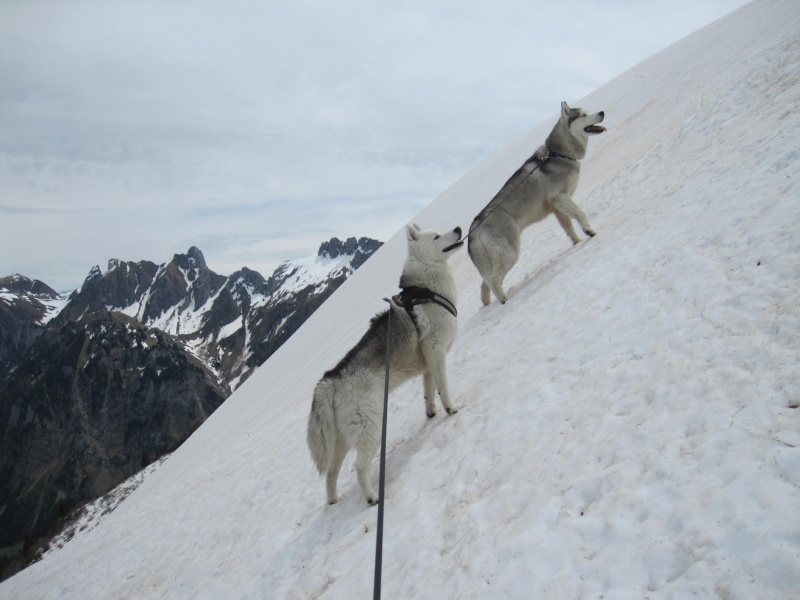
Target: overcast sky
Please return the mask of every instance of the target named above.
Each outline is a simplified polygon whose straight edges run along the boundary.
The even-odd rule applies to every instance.
[[[108,259],[165,261],[198,245],[211,268],[225,276],[245,265],[268,276],[282,260],[309,256],[330,236],[388,238],[430,201],[484,159],[546,119],[555,119],[560,100],[574,102],[664,47],[746,3],[742,0],[569,0],[545,3],[533,0],[459,1],[160,0],[129,2],[110,0],[1,0],[0,5],[0,276],[18,272],[62,290],[78,287],[95,263],[105,270]]]

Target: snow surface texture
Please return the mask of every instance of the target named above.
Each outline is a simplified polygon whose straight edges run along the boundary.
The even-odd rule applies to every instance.
[[[397,389],[390,401],[383,581],[385,598],[683,599],[688,598],[777,599],[800,598],[800,410],[800,326],[797,299],[800,289],[800,161],[800,4],[793,0],[760,0],[699,31],[573,104],[606,112],[608,132],[591,140],[576,198],[599,234],[573,247],[553,218],[526,231],[521,259],[508,278],[509,303],[480,308],[479,279],[464,250],[451,260],[460,286],[460,335],[449,357],[450,390],[461,409],[455,416],[426,419],[420,380]],[[326,507],[323,480],[317,476],[305,446],[305,427],[314,384],[365,332],[369,318],[385,306],[381,299],[395,291],[406,245],[399,231],[175,453],[97,527],[0,586],[0,598],[365,598],[372,593],[376,509],[367,507],[357,487],[350,454],[340,477],[341,504]],[[465,227],[519,165],[543,141],[557,117],[552,118],[458,182],[429,205],[415,220],[424,227]]]

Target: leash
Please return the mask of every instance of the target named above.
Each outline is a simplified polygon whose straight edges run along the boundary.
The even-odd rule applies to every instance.
[[[384,506],[385,476],[385,466],[386,450],[389,380],[390,353],[391,349],[390,339],[391,331],[391,319],[392,309],[390,300],[383,298],[390,303],[387,320],[387,339],[384,400],[379,475],[379,491],[376,544],[374,586],[373,599],[380,600],[381,594],[382,560],[383,538]]]
[[[579,162],[578,159],[550,150],[540,158],[535,158],[536,154],[523,164],[523,167],[533,160],[537,163],[534,168],[525,175],[503,198],[498,200],[494,207],[486,213],[478,224],[471,228],[469,232],[461,239],[464,241],[485,222],[488,217],[502,204],[503,200],[514,192],[521,185],[526,181],[528,177],[551,159],[556,158],[565,159],[570,161]]]
[[[381,450],[379,464],[379,490],[376,543],[374,585],[373,600],[380,600],[381,596],[383,534],[385,481],[385,469],[388,413],[389,378],[391,350],[391,315],[393,310],[392,303],[405,309],[418,332],[419,330],[413,310],[415,305],[432,302],[441,306],[456,317],[457,309],[448,299],[426,288],[412,286],[404,289],[391,299],[384,298],[390,305],[387,318],[386,357],[383,416],[382,423]]]

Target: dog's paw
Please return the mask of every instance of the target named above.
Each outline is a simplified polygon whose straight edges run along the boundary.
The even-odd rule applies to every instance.
[[[590,237],[594,237],[596,234],[596,232],[592,229],[586,229],[585,228],[584,233]]]
[[[453,407],[448,408],[446,407],[445,409],[449,416],[457,413],[459,409],[458,408],[453,406]]]
[[[425,410],[427,418],[432,418],[436,416],[437,412],[438,412],[434,400],[430,399],[426,396],[425,399]]]
[[[329,499],[328,501],[328,505],[334,505],[340,502],[341,501],[341,497],[338,497],[332,500]]]
[[[379,497],[377,496],[370,496],[366,498],[367,502],[370,506],[374,506],[378,505],[379,501]]]

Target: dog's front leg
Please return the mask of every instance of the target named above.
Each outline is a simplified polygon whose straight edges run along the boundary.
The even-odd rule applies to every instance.
[[[586,216],[582,210],[572,199],[569,195],[562,193],[554,197],[551,201],[553,207],[556,211],[565,215],[578,221],[584,231],[588,236],[593,237],[596,233],[590,225]],[[574,239],[567,230],[567,234],[575,241]]]
[[[571,240],[573,244],[579,243],[581,239],[577,234],[572,224],[571,218],[558,210],[554,210],[554,213],[558,221],[562,228],[566,233]]]
[[[422,349],[427,367],[427,371],[433,380],[434,384],[440,395],[443,406],[448,414],[453,414],[458,411],[457,407],[451,402],[448,386],[446,368],[446,352],[444,348],[438,345],[431,345],[423,344]],[[426,405],[433,402],[430,397],[426,397]],[[436,394],[432,391],[431,396]],[[428,396],[428,392],[426,389],[426,396]],[[432,416],[429,411],[428,416]]]

